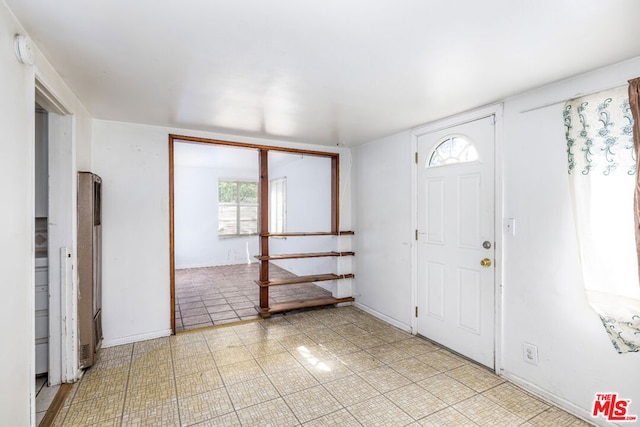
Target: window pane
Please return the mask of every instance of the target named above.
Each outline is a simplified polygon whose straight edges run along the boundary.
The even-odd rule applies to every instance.
[[[239,183],[239,202],[242,204],[258,204],[258,187],[256,183]]]
[[[219,203],[236,203],[237,197],[237,182],[231,182],[219,181]]]
[[[451,164],[470,162],[478,160],[478,153],[472,142],[463,137],[457,136],[448,138],[439,144],[434,150],[429,160],[428,167],[439,166]]]
[[[256,234],[258,226],[258,206],[240,206],[240,234]]]
[[[218,221],[219,227],[218,231],[220,235],[233,235],[237,234],[237,206],[233,205],[225,205],[219,204],[219,216]]]

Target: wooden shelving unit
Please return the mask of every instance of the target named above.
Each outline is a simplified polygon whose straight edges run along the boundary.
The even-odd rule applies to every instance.
[[[269,262],[288,259],[303,259],[327,257],[355,256],[353,251],[332,252],[304,253],[280,254],[271,255],[265,254],[255,256],[261,262],[261,278],[254,282],[260,287],[261,301],[265,300],[267,305],[255,306],[262,317],[268,317],[272,314],[305,308],[333,305],[340,303],[354,301],[354,297],[336,298],[298,299],[268,306],[268,291],[271,286],[280,286],[355,278],[354,274],[335,274],[331,273],[285,278],[269,278]],[[353,231],[339,232],[289,233],[261,233],[261,239],[268,239],[272,237],[301,237],[349,235],[354,235]]]
[[[272,255],[269,251],[269,242],[272,237],[297,237],[332,236],[354,235],[354,231],[340,231],[339,223],[339,154],[333,153],[305,152],[310,155],[316,155],[331,158],[331,203],[329,207],[331,214],[331,231],[315,232],[300,232],[270,233],[268,220],[269,216],[269,172],[268,149],[260,149],[259,153],[260,157],[260,178],[259,182],[260,192],[260,221],[259,225],[260,239],[260,255],[256,257],[260,263],[259,279],[255,282],[259,287],[259,305],[255,308],[262,317],[268,317],[275,313],[311,307],[325,306],[354,301],[353,297],[337,298],[299,299],[269,306],[269,290],[271,286],[281,286],[335,280],[340,280],[353,278],[354,274],[336,274],[330,273],[282,279],[269,278],[269,268],[270,262],[280,260],[303,259],[326,257],[354,256],[354,252],[334,252],[300,253]]]

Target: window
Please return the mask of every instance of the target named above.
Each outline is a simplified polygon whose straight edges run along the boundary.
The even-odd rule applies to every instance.
[[[282,177],[270,181],[269,220],[269,232],[274,233],[282,233],[286,232],[286,177]]]
[[[434,148],[430,157],[429,158],[428,167],[432,167],[458,163],[464,163],[478,160],[478,153],[472,142],[464,136],[448,136]]]
[[[636,156],[633,140],[633,120],[626,88],[620,88],[567,101],[563,113],[567,148],[568,172],[584,285],[590,305],[599,314],[617,352],[640,351],[640,295],[634,227],[634,193],[636,177]]]
[[[222,237],[252,235],[256,235],[258,231],[258,186],[257,182],[234,181],[228,181],[220,180],[218,184],[218,234]]]

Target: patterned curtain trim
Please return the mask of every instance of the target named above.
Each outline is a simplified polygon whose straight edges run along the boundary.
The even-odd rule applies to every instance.
[[[640,300],[616,295],[592,291],[587,291],[588,300],[590,304],[599,316],[605,328],[614,347],[618,353],[636,352],[640,352]]]
[[[620,88],[598,94],[582,97],[567,101],[563,113],[566,139],[567,143],[568,174],[578,171],[584,176],[597,171],[606,176],[615,173],[635,174],[637,166],[633,137],[633,128],[634,124],[626,88]]]

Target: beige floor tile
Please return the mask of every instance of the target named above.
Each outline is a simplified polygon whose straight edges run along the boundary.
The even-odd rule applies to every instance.
[[[362,349],[352,342],[342,337],[335,338],[337,339],[320,344],[320,347],[324,349],[334,356],[338,356],[351,353],[357,352]]]
[[[346,409],[365,427],[371,426],[374,427],[383,426],[387,427],[400,426],[405,426],[413,421],[411,417],[395,405],[384,396],[378,396],[350,407]]]
[[[166,403],[148,408],[137,412],[125,413],[122,418],[122,427],[137,427],[174,426],[179,426],[178,408],[176,400],[172,402]]]
[[[265,375],[262,369],[254,359],[251,359],[227,365],[219,366],[219,372],[226,386],[233,384],[250,380],[254,378],[266,376]]]
[[[263,357],[268,355],[282,353],[288,351],[278,341],[274,340],[266,340],[257,342],[244,345],[255,358]]]
[[[316,345],[316,342],[304,333],[296,333],[298,334],[287,335],[281,338],[278,338],[277,341],[283,347],[288,350],[294,350],[300,347],[308,347]]]
[[[484,396],[513,413],[524,419],[530,419],[548,409],[550,406],[513,385],[508,383],[507,382],[488,390],[483,393]]]
[[[303,367],[321,383],[325,383],[348,376],[354,373],[338,359],[334,359],[329,357],[321,357],[317,358],[313,357],[306,358],[302,363]]]
[[[86,371],[83,379],[73,386],[54,425],[58,426],[183,425],[219,426],[260,425],[360,425],[451,426],[482,425],[543,427],[554,426],[584,426],[588,424],[530,395],[486,370],[432,343],[394,328],[353,307],[313,310],[241,325],[215,328],[110,348],[100,352],[95,365]],[[239,291],[227,286],[223,280],[219,285],[221,294],[238,301],[247,299]],[[211,280],[205,274],[197,280]],[[291,298],[286,292],[277,298]],[[201,299],[197,292],[190,298]]]
[[[114,419],[121,416],[123,412],[124,400],[125,397],[124,392],[106,396],[99,399],[91,400],[72,404],[67,411],[64,421],[64,425],[72,427],[79,426],[81,427],[93,425],[104,422],[110,423]]]
[[[134,343],[117,346],[105,348],[101,348],[98,353],[98,360],[100,361],[110,359],[115,359],[125,357],[131,357],[133,351]]]
[[[305,369],[301,367],[297,367],[292,369],[268,375],[270,381],[282,396],[286,395],[319,385],[319,382]]]
[[[258,358],[256,360],[266,374],[269,375],[288,370],[302,367],[301,363],[288,352],[286,353],[280,353]]]
[[[474,396],[476,392],[463,384],[445,374],[439,374],[421,381],[417,384],[448,404],[451,405]]]
[[[555,407],[551,407],[535,417],[529,420],[530,424],[536,427],[553,427],[557,426],[568,427],[586,427],[592,425],[584,421]]]
[[[232,412],[200,423],[193,425],[195,427],[243,427],[236,413]]]
[[[279,397],[279,393],[271,383],[267,377],[259,377],[240,383],[231,384],[226,386],[229,396],[233,405],[236,410],[262,403]]]
[[[317,386],[283,397],[283,398],[298,419],[302,423],[321,417],[343,408],[336,399],[321,386]]]
[[[413,357],[389,363],[389,368],[390,367],[402,375],[414,382],[417,382],[438,374],[440,372],[424,362]]]
[[[127,381],[123,381],[122,377],[116,376],[110,376],[112,377],[107,377],[101,380],[84,380],[80,382],[74,401],[76,403],[89,400],[98,399],[114,394],[124,393],[127,385]]]
[[[518,426],[527,421],[508,411],[482,395],[477,395],[452,406],[458,411],[473,421],[480,425],[489,427],[496,426],[505,427]]]
[[[208,371],[216,368],[216,363],[211,355],[205,355],[203,356],[190,358],[186,358],[174,360],[173,369],[176,377],[192,374],[198,372]]]
[[[303,424],[306,427],[338,427],[336,426],[345,427],[360,427],[361,425],[346,409],[342,409],[337,411],[315,419],[310,421]]]
[[[327,390],[334,396],[339,403],[346,407],[367,400],[380,394],[378,391],[357,375],[351,375],[344,378],[329,382],[324,385]]]
[[[449,371],[446,374],[480,393],[505,382],[505,380],[492,373],[486,369],[472,364],[468,364]]]
[[[374,369],[358,373],[359,376],[381,393],[385,393],[404,386],[410,384],[411,381],[387,366],[383,366]]]
[[[243,426],[288,427],[300,425],[298,420],[285,402],[280,397],[273,400],[246,408],[237,411],[237,415]]]
[[[133,352],[134,355],[142,353],[154,352],[159,351],[168,351],[170,347],[169,336],[164,338],[159,338],[150,340],[142,341],[134,343],[134,347]]]
[[[176,394],[175,379],[160,380],[154,384],[146,383],[137,387],[132,385],[127,388],[126,398],[124,408],[124,412],[129,413],[146,410],[154,407],[175,402],[177,397]]]
[[[447,407],[447,408],[432,414],[418,421],[419,424],[424,427],[475,427],[479,425],[451,407]]]
[[[411,355],[403,351],[396,346],[392,343],[388,344],[385,344],[381,346],[370,348],[366,350],[373,355],[377,359],[386,364],[390,363],[411,357]]]
[[[338,359],[353,372],[360,372],[376,368],[385,365],[369,353],[364,351],[357,352],[339,356]]]
[[[173,358],[175,359],[192,358],[208,356],[210,354],[210,350],[207,342],[203,340],[204,341],[199,341],[185,345],[177,345],[173,347],[172,352]]]
[[[213,390],[200,394],[179,399],[178,402],[180,414],[180,418],[182,425],[190,425],[214,419],[222,415],[232,413],[234,409],[226,390],[223,388]]]
[[[231,347],[223,349],[215,350],[212,352],[214,360],[219,367],[222,366],[235,363],[241,361],[253,359],[253,355],[251,353],[247,348],[243,346],[237,347]]]
[[[222,378],[216,369],[206,371],[198,372],[184,376],[177,377],[175,380],[178,399],[203,393],[207,391],[223,387],[224,385]]]
[[[310,337],[313,341],[319,344],[326,343],[341,337],[338,333],[329,328],[322,325],[318,322],[312,319],[311,321],[321,326],[316,329],[305,331],[306,335]]]
[[[441,350],[439,351],[429,352],[415,357],[428,364],[441,372],[445,372],[460,367],[470,362],[445,350]]]
[[[443,409],[448,406],[446,403],[416,384],[411,384],[385,394],[387,398],[416,420]]]

